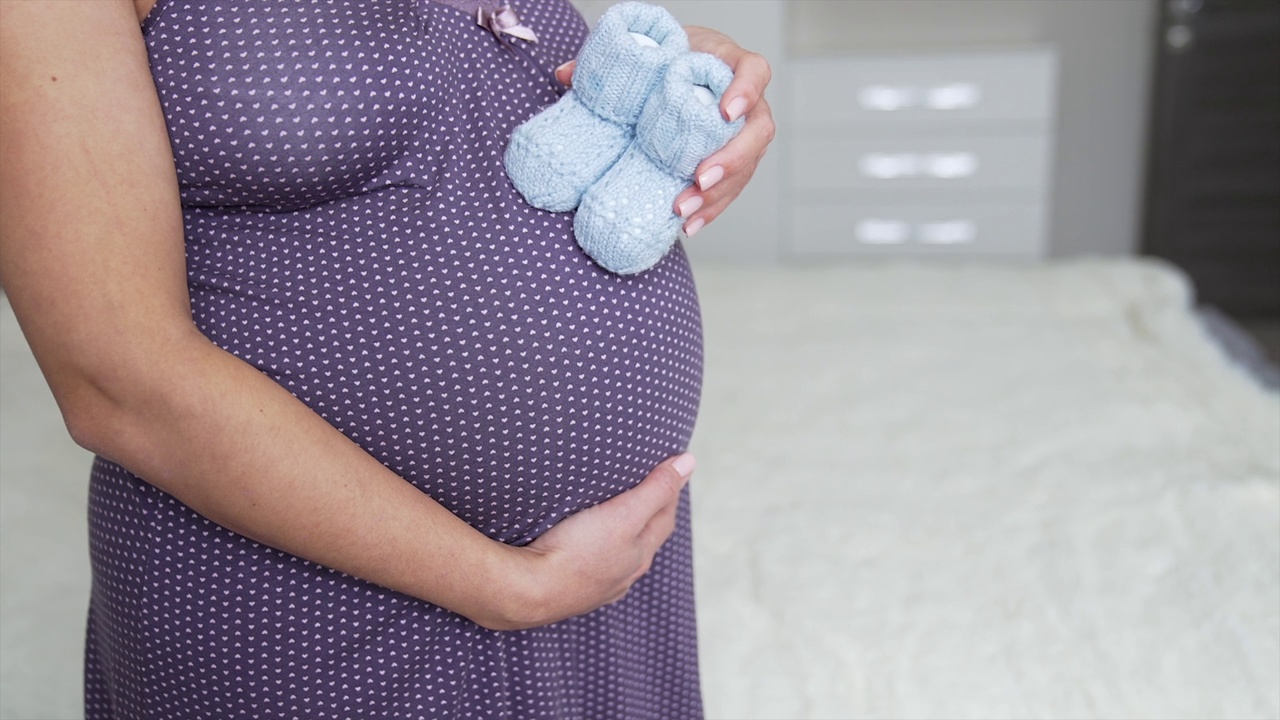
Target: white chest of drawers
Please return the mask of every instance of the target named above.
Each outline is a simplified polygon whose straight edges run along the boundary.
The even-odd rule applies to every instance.
[[[1056,60],[1050,49],[1026,49],[948,54],[805,58],[792,60],[785,171],[787,251],[794,256],[848,255],[995,256],[1035,258],[1044,255],[1052,160]]]

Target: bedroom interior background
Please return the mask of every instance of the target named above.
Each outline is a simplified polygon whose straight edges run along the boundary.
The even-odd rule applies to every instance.
[[[703,414],[695,434],[698,576],[704,688],[709,718],[959,717],[1277,717],[1280,700],[1280,395],[1257,384],[1276,363],[1261,355],[1250,375],[1222,359],[1260,352],[1252,337],[1272,338],[1280,360],[1280,324],[1216,322],[1194,308],[1190,275],[1144,257],[1154,82],[1172,14],[1193,24],[1219,8],[1280,7],[1271,0],[660,0],[684,22],[719,28],[772,60],[779,139],[735,208],[688,243],[706,316],[707,368]],[[84,514],[88,456],[70,441],[4,299],[0,301],[0,719],[76,718],[88,574]],[[859,144],[840,140],[835,114],[858,126]],[[812,206],[866,208],[863,218],[825,214]],[[573,0],[593,20],[609,1]],[[804,141],[842,150],[824,163]],[[858,74],[865,86],[823,87]],[[1260,257],[1280,257],[1280,237]],[[1029,92],[1007,94],[1010,79]]]

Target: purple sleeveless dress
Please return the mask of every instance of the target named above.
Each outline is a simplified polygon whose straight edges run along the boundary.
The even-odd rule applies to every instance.
[[[464,11],[426,0],[160,0],[143,28],[175,155],[184,208],[189,285],[196,323],[213,341],[266,373],[394,471],[494,540],[526,544],[562,519],[631,487],[662,459],[687,447],[699,405],[702,343],[699,309],[687,259],[679,247],[649,273],[623,279],[597,268],[573,242],[571,214],[549,214],[526,205],[506,178],[500,159],[511,130],[561,94],[552,69],[575,56],[587,27],[567,0],[513,0],[516,9],[540,41],[506,48]],[[92,474],[89,513],[94,576],[87,637],[85,702],[87,718],[278,718],[360,720],[379,718],[700,718],[688,498],[683,496],[675,534],[625,600],[581,617],[524,632],[490,632],[451,612],[258,544],[212,523],[120,467],[98,458]]]

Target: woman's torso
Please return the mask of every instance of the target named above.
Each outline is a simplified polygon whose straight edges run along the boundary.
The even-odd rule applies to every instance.
[[[528,542],[564,516],[630,488],[659,460],[686,447],[698,408],[701,373],[701,330],[695,291],[686,258],[679,246],[655,269],[637,277],[614,277],[594,265],[575,245],[570,214],[549,214],[526,205],[507,180],[500,161],[510,130],[559,96],[552,69],[576,54],[586,28],[566,0],[515,3],[540,41],[504,48],[467,13],[427,0],[159,0],[144,25],[153,71],[171,134],[185,211],[189,283],[196,323],[210,338],[271,376],[387,465],[488,535],[512,543]]]

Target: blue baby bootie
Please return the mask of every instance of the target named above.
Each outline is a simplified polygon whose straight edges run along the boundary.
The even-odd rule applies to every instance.
[[[630,145],[643,103],[659,83],[672,59],[688,51],[688,38],[679,23],[664,8],[637,2],[627,2],[609,8],[585,42],[574,70],[573,87],[556,103],[515,129],[503,159],[512,183],[531,205],[559,213],[577,208],[586,189],[606,172]]]
[[[701,53],[686,53],[672,63],[658,89],[647,99],[637,125],[635,142],[612,168],[586,192],[575,219],[575,235],[580,246],[603,268],[622,275],[639,273],[656,265],[674,244],[682,222],[673,209],[675,198],[689,185],[700,162],[730,141],[741,129],[745,120],[725,121],[719,108],[720,99],[734,77],[732,70],[716,57]]]

